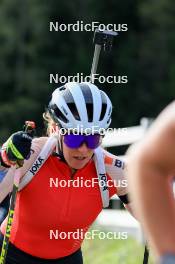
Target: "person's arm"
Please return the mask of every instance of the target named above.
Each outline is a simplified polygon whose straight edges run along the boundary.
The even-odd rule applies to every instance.
[[[128,193],[128,185],[126,177],[126,165],[124,161],[120,159],[116,156],[104,150],[106,170],[108,174],[115,183],[116,187],[117,185],[116,192],[116,193],[126,209],[127,209],[132,216],[136,218],[135,215],[135,214],[133,211],[132,204],[130,201]]]
[[[2,178],[1,177],[0,188],[0,202],[6,197],[9,192],[11,192],[13,184],[14,175],[16,167],[19,167],[23,165],[25,159],[29,158],[31,146],[32,138],[29,134],[23,131],[19,131],[11,135],[8,140],[4,143],[0,151],[0,163],[1,167],[0,167]]]
[[[147,134],[144,140],[129,150],[129,162],[128,166],[129,186],[131,193],[131,198],[133,202],[134,208],[143,226],[150,243],[154,250],[159,256],[168,253],[175,253],[175,204],[173,192],[173,177],[175,174],[175,103],[173,103],[160,115]]]
[[[0,187],[0,202],[6,197],[8,193],[12,191],[13,183],[14,179],[15,169],[18,167],[22,167],[20,168],[21,172],[21,177],[24,177],[23,176],[32,163],[31,163],[34,158],[35,160],[35,155],[37,155],[37,149],[36,144],[32,144],[36,141],[34,138],[33,143],[32,142],[32,136],[26,132],[22,131],[20,131],[11,135],[9,139],[4,143],[0,151],[0,159],[1,167],[0,167],[2,178],[1,176]],[[35,150],[31,152],[31,145],[35,145]]]

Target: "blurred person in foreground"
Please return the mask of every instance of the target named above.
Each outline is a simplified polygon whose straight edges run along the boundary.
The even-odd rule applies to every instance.
[[[1,170],[6,171],[3,179],[0,183],[0,202],[4,199],[12,189],[14,174],[14,166],[16,163],[22,165],[21,169],[21,179],[19,189],[17,196],[13,222],[10,237],[10,242],[8,251],[6,264],[40,264],[44,263],[75,264],[83,264],[81,248],[86,232],[103,208],[108,206],[108,200],[116,193],[129,211],[130,205],[127,198],[127,188],[126,179],[124,173],[124,162],[117,157],[104,150],[101,146],[102,139],[101,130],[106,130],[109,126],[111,122],[112,105],[110,100],[106,94],[96,86],[90,83],[78,83],[70,82],[58,88],[52,93],[52,97],[47,109],[44,114],[44,118],[47,123],[47,136],[32,139],[30,135],[22,131],[14,133],[3,146],[1,150]],[[40,158],[42,152],[53,133],[57,135],[57,148],[52,151],[47,159]],[[1,232],[0,237],[3,239],[7,222],[7,218],[1,225]],[[73,235],[77,230],[82,235],[74,237]],[[74,186],[75,181],[80,182],[79,186]],[[61,184],[54,185],[53,182]],[[35,161],[38,156],[37,162]]]
[[[150,128],[143,140],[130,148],[128,152],[128,165],[129,189],[131,193],[131,198],[135,214],[143,226],[146,235],[150,245],[156,255],[157,263],[166,264],[175,264],[175,205],[173,189],[173,184],[175,173],[175,101],[163,110]]]

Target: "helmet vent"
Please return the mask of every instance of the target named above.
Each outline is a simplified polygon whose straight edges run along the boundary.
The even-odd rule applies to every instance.
[[[80,121],[80,117],[78,111],[73,97],[69,89],[66,89],[63,93],[63,95],[64,99],[67,104],[67,105],[69,108],[71,112],[76,120]]]
[[[55,103],[54,106],[53,104],[51,108],[54,112],[54,121],[57,121],[58,123],[57,118],[64,122],[64,123],[68,123],[68,120],[58,108]]]
[[[104,96],[103,92],[101,92],[102,106],[101,113],[99,121],[102,121],[106,113],[107,105],[107,101],[105,95]]]
[[[80,121],[80,117],[78,111],[77,112],[77,108],[75,104],[76,103],[69,103],[67,104],[71,112],[76,120]]]
[[[61,86],[60,88],[59,86],[59,91],[67,90],[66,89],[66,87],[65,86]]]
[[[91,90],[88,85],[84,84],[80,84],[80,87],[83,94],[83,96],[85,100],[87,112],[88,118],[88,122],[92,122],[93,120],[93,110],[94,112],[93,105],[93,99]]]

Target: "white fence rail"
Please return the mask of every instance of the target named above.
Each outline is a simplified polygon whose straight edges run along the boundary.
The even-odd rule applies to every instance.
[[[126,127],[128,128],[113,129],[113,131],[108,131],[105,136],[102,143],[103,147],[110,147],[126,145],[133,144],[133,143],[142,139],[150,123],[150,119],[144,118],[142,118],[140,124],[140,126]]]

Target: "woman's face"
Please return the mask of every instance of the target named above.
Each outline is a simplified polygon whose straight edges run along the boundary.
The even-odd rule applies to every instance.
[[[87,147],[86,143],[83,143],[80,147],[76,148],[69,148],[64,142],[62,138],[63,154],[65,159],[67,163],[71,168],[76,169],[80,169],[84,167],[89,161],[92,157],[93,153],[93,149],[91,149]]]

